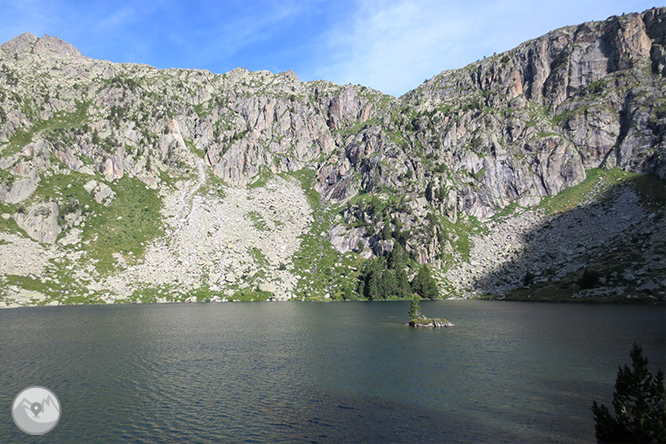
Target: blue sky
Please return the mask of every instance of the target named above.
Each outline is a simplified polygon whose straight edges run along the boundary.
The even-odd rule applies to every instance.
[[[341,84],[362,84],[396,96],[403,94],[443,70],[462,67],[480,58],[511,49],[526,40],[537,37],[559,27],[605,18],[625,12],[639,12],[663,4],[638,0],[563,0],[543,2],[534,0],[217,0],[0,0],[0,43],[24,32],[56,36],[73,44],[86,56],[116,62],[144,63],[160,68],[197,68],[222,74],[240,66],[254,71],[265,69],[275,73],[291,69],[304,81],[324,79]]]

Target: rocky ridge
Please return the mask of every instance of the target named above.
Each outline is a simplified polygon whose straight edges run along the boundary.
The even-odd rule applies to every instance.
[[[608,206],[594,204],[601,194],[589,192],[570,215],[545,212],[542,203],[580,185],[597,169],[654,175],[663,182],[666,172],[666,49],[666,8],[655,9],[561,29],[458,70],[444,72],[399,99],[359,86],[300,81],[292,71],[276,74],[238,69],[222,75],[196,70],[160,70],[144,65],[117,64],[88,58],[61,39],[24,34],[0,46],[0,231],[2,235],[0,285],[7,306],[34,299],[40,302],[191,299],[267,293],[278,299],[336,297],[336,282],[353,280],[362,260],[388,254],[399,241],[415,263],[425,263],[438,270],[441,286],[453,295],[500,294],[517,289],[527,281],[574,281],[574,276],[612,248],[623,252],[638,238],[655,243],[635,257],[634,279],[623,278],[626,290],[662,299],[656,278],[635,278],[642,270],[663,270],[663,233],[654,228],[663,218],[663,208],[644,200],[639,189],[619,185]],[[30,252],[20,268],[7,259],[20,251]],[[499,215],[516,207],[515,215],[498,224]],[[516,264],[510,272],[501,264]]]

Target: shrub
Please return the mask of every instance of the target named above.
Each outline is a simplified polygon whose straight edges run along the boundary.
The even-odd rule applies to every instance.
[[[590,289],[595,287],[599,284],[600,278],[600,274],[596,271],[590,270],[586,268],[583,273],[581,281],[581,287],[584,289]]]
[[[529,271],[527,271],[524,277],[523,282],[523,286],[525,287],[529,287],[532,283],[535,277],[535,275]]]

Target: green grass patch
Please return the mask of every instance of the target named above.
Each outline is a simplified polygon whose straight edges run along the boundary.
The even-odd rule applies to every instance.
[[[83,187],[87,182],[94,179],[99,181],[99,177],[93,177],[80,173],[67,171],[67,174],[56,174],[46,177],[42,177],[38,188],[28,202],[35,202],[54,201],[58,202],[60,207],[65,203],[74,199],[78,200],[80,206],[99,206],[90,195]]]
[[[245,217],[251,221],[254,228],[260,231],[268,231],[268,227],[266,222],[260,213],[256,211],[251,211],[247,213],[246,212]]]
[[[474,179],[479,180],[484,176],[486,172],[485,168],[481,168],[478,172],[471,174],[471,175]]]
[[[269,265],[268,261],[264,253],[260,249],[256,247],[253,247],[248,249],[249,254],[251,255],[254,261],[259,267],[264,268],[269,266]]]
[[[90,257],[96,261],[96,267],[99,272],[106,274],[115,270],[115,261],[112,256],[114,252],[121,253],[128,265],[134,264],[144,256],[146,247],[150,241],[162,235],[164,231],[160,212],[162,203],[157,191],[148,189],[142,182],[135,178],[124,177],[111,185],[117,196],[108,208],[96,204],[95,211],[88,217],[84,231],[83,242],[88,244]]]
[[[334,279],[337,274],[334,268],[340,256],[329,241],[320,234],[327,232],[327,228],[315,223],[309,233],[302,235],[300,247],[292,259],[293,266],[301,275],[295,290],[295,295],[309,299],[320,299],[327,294],[335,283]]]
[[[214,174],[209,174],[205,182],[199,189],[196,194],[200,196],[210,195],[214,196],[220,199],[224,199],[226,196],[226,185],[223,180]]]
[[[202,159],[204,159],[205,155],[205,150],[201,150],[197,148],[194,144],[192,140],[188,139],[184,139],[185,144],[189,149],[192,153],[193,153],[198,157]]]
[[[207,103],[203,104],[202,103],[194,105],[193,109],[195,113],[199,116],[199,118],[203,120],[204,119],[209,115],[211,114],[210,105],[210,99]],[[204,105],[208,108],[209,109],[204,109]]]
[[[89,304],[96,303],[100,302],[84,296],[71,296],[62,300],[61,303],[68,305]]]
[[[472,245],[470,238],[472,231],[480,231],[482,228],[476,228],[472,221],[465,221],[459,217],[455,224],[445,217],[438,217],[438,220],[440,227],[448,238],[454,251],[458,254],[460,259],[466,262],[469,262]],[[451,266],[456,261],[456,257],[444,256],[446,267]]]
[[[269,180],[275,176],[268,167],[262,164],[259,168],[259,173],[253,178],[255,181],[249,184],[248,188],[252,189],[265,187]]]
[[[8,285],[13,285],[26,290],[36,291],[49,296],[53,296],[56,291],[52,283],[46,282],[42,282],[41,280],[26,276],[9,275],[5,275],[5,280]]]
[[[664,181],[655,176],[626,172],[617,167],[609,170],[597,169],[586,170],[586,180],[577,185],[566,189],[554,196],[543,198],[540,206],[551,214],[555,214],[570,211],[583,201],[595,188],[597,184],[604,185],[597,191],[598,195],[593,197],[604,199],[603,193],[607,193],[610,187],[629,185],[633,186],[641,198],[643,205],[654,210],[659,210],[663,208],[666,201],[665,194]]]
[[[48,298],[42,303],[46,303],[51,300],[65,300],[71,295],[82,295],[87,293],[87,288],[88,282],[73,277],[73,271],[68,268],[72,266],[72,262],[61,258],[59,259],[52,259],[46,267],[43,277],[38,278],[29,276],[5,275],[4,280],[0,286],[0,293],[3,292],[5,285],[18,287],[27,290],[40,292]]]
[[[0,231],[15,233],[17,233],[23,236],[27,237],[27,233],[23,230],[19,228],[15,221],[12,217],[5,219],[4,217],[0,217]],[[23,211],[27,211],[24,206],[20,204],[14,205],[10,205],[0,204],[0,214],[15,214],[19,208]]]
[[[549,196],[542,199],[540,206],[546,210],[549,214],[555,214],[570,211],[583,201],[583,200],[593,189],[597,183],[601,180],[605,181],[607,185],[614,185],[622,183],[631,176],[631,173],[627,173],[618,168],[614,168],[610,170],[596,169],[587,170],[585,180],[579,184],[565,189],[555,196]]]
[[[135,302],[139,301],[147,303],[157,302],[158,298],[165,298],[166,300],[171,302],[179,300],[179,298],[175,297],[175,293],[171,285],[163,285],[153,286],[147,285],[134,291],[132,295],[129,297],[129,301]]]
[[[558,125],[568,120],[574,116],[576,112],[575,110],[567,110],[559,114],[555,115],[551,118],[551,122],[555,125]]]
[[[321,197],[319,193],[314,189],[313,184],[316,177],[316,173],[314,170],[306,169],[302,169],[294,172],[282,173],[285,175],[295,178],[299,181],[308,201],[308,202],[313,210],[319,208],[319,205]]]
[[[516,210],[520,208],[520,207],[516,202],[512,202],[500,211],[494,214],[491,219],[495,221],[500,221],[505,219],[509,217],[514,214]]]
[[[293,269],[297,271],[301,276],[294,291],[297,297],[309,300],[317,300],[328,297],[344,299],[343,294],[350,295],[350,289],[355,288],[355,281],[362,259],[355,253],[348,253],[341,256],[334,248],[329,239],[328,233],[331,227],[331,221],[339,211],[339,208],[327,207],[323,209],[320,205],[320,194],[312,187],[316,174],[313,170],[305,169],[286,174],[299,180],[313,211],[314,221],[310,227],[310,231],[302,235],[299,248],[292,258]]]
[[[331,227],[330,220],[336,212],[332,210],[325,213],[319,213],[309,232],[302,235],[299,249],[292,258],[293,269],[301,275],[294,292],[297,297],[309,300],[319,300],[330,296],[333,299],[355,299],[357,295],[353,294],[360,268],[364,260],[357,253],[349,252],[342,255],[335,250],[328,237],[328,232]]]

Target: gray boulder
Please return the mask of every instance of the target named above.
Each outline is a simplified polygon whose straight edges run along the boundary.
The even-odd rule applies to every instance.
[[[101,182],[98,182],[94,180],[91,180],[84,185],[84,189],[90,194],[96,202],[105,206],[109,206],[114,198],[116,193],[107,185]]]
[[[33,239],[39,242],[51,244],[55,242],[61,231],[58,221],[58,217],[59,211],[57,203],[53,202],[47,202],[34,205],[29,209],[27,213],[19,213],[14,216],[17,225],[21,228]]]
[[[37,188],[38,184],[35,180],[27,179],[23,179],[15,182],[8,187],[3,184],[0,184],[0,199],[3,203],[12,204],[20,203],[32,195]]]

